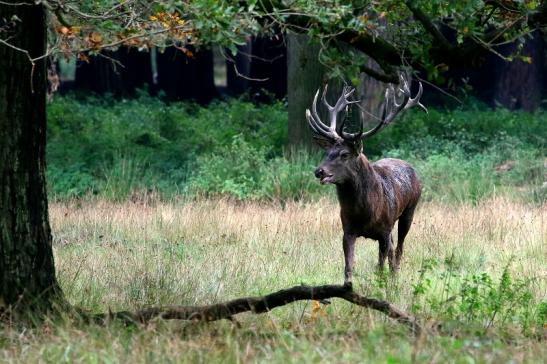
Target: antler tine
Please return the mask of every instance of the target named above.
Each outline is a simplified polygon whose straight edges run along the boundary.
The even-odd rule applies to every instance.
[[[362,134],[362,139],[372,136],[394,120],[397,115],[402,111],[417,105],[427,112],[427,109],[419,101],[420,98],[423,92],[423,88],[421,83],[419,83],[419,89],[417,94],[413,99],[411,96],[410,86],[405,76],[401,73],[400,77],[400,81],[396,92],[392,84],[386,90],[382,120],[372,129]],[[400,103],[396,100],[401,94],[403,98]]]
[[[330,132],[326,131],[320,127],[321,124],[317,122],[311,114],[309,109],[307,109],[306,112],[306,117],[308,121],[308,123],[311,129],[316,133],[325,137],[329,139],[332,139],[333,137]]]
[[[341,95],[334,106],[331,106],[326,100],[326,90],[323,94],[323,102],[327,108],[329,112],[330,125],[330,129],[339,135],[343,135],[344,119],[338,125],[338,117],[339,113],[346,109],[348,105],[359,101],[352,101],[347,99],[356,91],[353,87],[348,86],[344,86]]]
[[[410,90],[408,84],[401,74],[400,78],[401,82],[398,89],[398,93],[403,95],[403,98],[399,104],[397,101],[397,92],[394,91],[393,87],[390,88],[390,92],[392,101],[391,100],[392,107],[388,114],[385,117],[382,123],[384,127],[391,122],[397,115],[400,112],[405,109],[410,99]],[[387,99],[386,104],[387,106]]]
[[[328,88],[328,84],[326,84],[324,90],[322,94],[322,103],[324,104],[328,111],[329,117],[329,127],[330,131],[336,133],[337,131],[336,125],[337,119],[337,114],[336,107],[338,106],[338,102],[333,106],[328,103],[326,99],[326,96]]]
[[[352,96],[355,91],[355,88],[348,86],[344,86],[343,93],[338,101],[337,105],[339,106],[338,109],[340,111],[352,104],[360,102],[359,100],[348,100],[349,97]],[[344,131],[345,118],[340,124],[337,131],[341,135],[344,140],[348,140],[353,141],[360,139],[363,129],[363,122],[360,123],[360,130],[355,133],[349,133]]]
[[[326,99],[328,84],[324,89],[322,95],[322,101],[329,113],[329,124],[328,126],[321,121],[317,111],[317,102],[319,93],[319,89],[316,93],[312,104],[311,111],[307,108],[306,113],[306,117],[311,129],[316,133],[335,141],[340,141],[344,139],[355,140],[355,138],[360,138],[362,130],[358,133],[354,134],[343,132],[344,120],[341,121],[339,125],[337,122],[338,114],[344,110],[349,105],[359,101],[349,100],[355,91],[355,89],[349,86],[344,86],[342,94],[339,98],[334,106],[330,105]]]
[[[306,117],[308,121],[308,124],[314,133],[321,135],[324,135],[324,132],[320,129],[318,129],[316,125],[317,125],[311,114],[309,109],[306,109]]]
[[[325,133],[329,133],[330,131],[329,127],[322,123],[317,111],[317,102],[320,89],[318,89],[314,97],[314,99],[312,105],[311,115],[317,127]]]
[[[419,89],[415,97],[414,98],[410,98],[406,106],[405,105],[405,109],[407,109],[416,105],[422,109],[423,111],[427,113],[428,111],[426,107],[422,104],[419,101],[421,96],[423,92],[423,87],[421,82],[419,82]]]
[[[333,130],[324,124],[321,120],[317,112],[317,101],[320,89],[318,89],[315,95],[314,100],[312,104],[312,110],[306,109],[306,117],[309,125],[313,132],[327,138],[328,139],[337,141],[337,140],[341,139],[339,135]],[[324,98],[325,91],[323,95]]]
[[[328,88],[328,84],[326,84],[322,94],[322,98],[321,99],[323,103],[330,113],[333,109],[335,108],[329,104],[326,99],[326,95]]]

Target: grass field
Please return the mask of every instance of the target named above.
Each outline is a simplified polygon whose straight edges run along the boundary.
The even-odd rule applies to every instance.
[[[354,289],[365,295],[386,299],[426,322],[442,322],[442,334],[415,338],[403,327],[378,313],[334,299],[330,305],[317,309],[309,302],[298,302],[259,316],[244,314],[237,317],[240,325],[225,321],[202,324],[187,322],[154,322],[144,327],[125,327],[115,324],[105,327],[65,322],[49,323],[31,330],[14,327],[0,333],[0,362],[80,362],[129,363],[152,362],[278,362],[501,363],[542,362],[547,355],[546,339],[547,211],[545,205],[528,205],[501,197],[494,197],[475,204],[446,204],[427,201],[420,206],[408,237],[400,273],[395,280],[375,272],[378,250],[377,244],[367,239],[357,245]],[[337,202],[327,199],[306,203],[278,204],[231,202],[225,200],[159,202],[155,200],[138,199],[133,202],[114,203],[101,200],[56,202],[50,206],[58,280],[71,303],[92,311],[134,309],[153,304],[205,304],[245,296],[264,294],[295,285],[341,283],[343,264]]]

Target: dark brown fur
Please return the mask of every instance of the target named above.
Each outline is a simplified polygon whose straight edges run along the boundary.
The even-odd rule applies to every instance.
[[[339,142],[332,145],[329,141],[319,140],[320,144],[327,149],[327,156],[321,165],[317,168],[315,173],[322,183],[332,183],[336,185],[338,197],[341,209],[341,218],[344,232],[343,243],[345,262],[345,283],[351,285],[355,241],[358,236],[379,241],[379,252],[378,265],[382,270],[387,257],[392,272],[398,270],[403,250],[404,240],[412,223],[413,215],[421,193],[421,186],[417,175],[413,168],[406,162],[398,159],[383,159],[371,164],[361,150],[360,143]],[[394,250],[391,234],[394,224],[399,219],[399,229],[397,246]]]
[[[347,111],[350,106],[358,102],[351,99],[355,89],[345,85],[342,93],[333,107],[326,99],[327,87],[326,85],[321,98],[328,112],[328,124],[322,122],[317,110],[319,89],[315,95],[311,109],[306,109],[306,118],[318,144],[327,150],[326,158],[314,173],[322,184],[331,183],[336,185],[341,211],[341,218],[344,232],[343,245],[345,260],[345,283],[351,286],[355,242],[357,237],[365,237],[379,241],[379,254],[378,265],[382,271],[387,257],[392,273],[398,270],[403,252],[404,240],[412,223],[413,215],[421,193],[420,182],[413,168],[406,162],[396,159],[383,159],[371,164],[362,152],[362,141],[374,135],[392,122],[400,112],[415,106],[428,111],[419,101],[424,89],[420,82],[416,97],[411,97],[409,75],[401,74],[398,86],[389,85],[386,90],[382,116],[375,127],[364,133],[362,120],[359,131],[352,133],[345,131],[343,117],[338,123],[338,115]],[[399,220],[398,244],[395,251],[392,240],[391,233],[397,220]]]

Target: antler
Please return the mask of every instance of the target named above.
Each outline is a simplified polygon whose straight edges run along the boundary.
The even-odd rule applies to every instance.
[[[348,141],[354,141],[367,138],[375,134],[393,121],[398,114],[402,111],[417,105],[427,113],[427,109],[419,101],[423,91],[422,83],[419,83],[419,90],[415,97],[411,98],[410,86],[405,75],[401,74],[399,84],[396,91],[391,83],[386,90],[385,97],[383,116],[379,124],[367,132],[363,133],[363,122],[360,123],[360,130],[355,133],[349,133],[344,131],[344,119],[339,124],[337,118],[339,113],[351,104],[359,102],[347,99],[354,93],[355,89],[348,86],[344,86],[342,94],[334,106],[331,106],[326,100],[327,87],[326,85],[322,95],[322,101],[329,113],[329,117],[330,125],[328,126],[321,121],[317,112],[317,101],[320,89],[316,93],[313,102],[311,110],[306,109],[306,117],[311,128],[315,133],[335,142]],[[400,103],[396,100],[402,96],[403,97]]]
[[[414,98],[411,98],[411,93],[409,83],[404,75],[400,74],[400,81],[396,92],[392,84],[389,85],[385,93],[385,97],[383,115],[380,123],[370,130],[361,134],[363,139],[370,137],[378,132],[393,121],[398,114],[402,111],[417,105],[427,113],[427,108],[419,102],[419,100],[423,92],[423,88],[421,82],[419,84],[419,88],[418,92]],[[402,95],[403,97],[402,101],[398,104],[397,99]],[[364,114],[362,111],[362,115],[364,118]]]
[[[339,124],[337,119],[339,114],[349,105],[358,102],[347,99],[354,93],[355,89],[348,86],[344,86],[342,93],[335,105],[331,106],[326,99],[327,87],[326,85],[322,95],[322,101],[328,110],[330,126],[328,126],[321,121],[317,111],[317,101],[320,89],[318,89],[315,95],[311,111],[307,108],[306,113],[306,117],[311,128],[314,132],[336,142],[354,138],[354,134],[343,132],[344,122],[344,118]]]

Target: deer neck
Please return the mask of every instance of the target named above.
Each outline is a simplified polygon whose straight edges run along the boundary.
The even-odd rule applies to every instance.
[[[352,176],[346,183],[337,185],[337,193],[339,201],[342,206],[353,206],[353,208],[361,210],[368,207],[372,206],[377,197],[380,186],[379,178],[365,155],[361,153],[357,158],[353,169]]]

